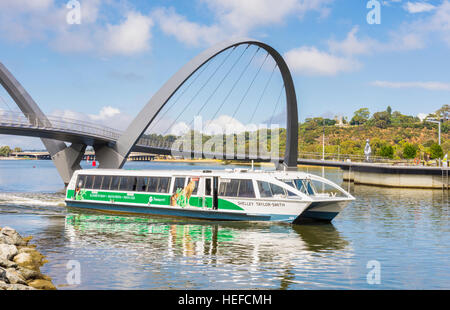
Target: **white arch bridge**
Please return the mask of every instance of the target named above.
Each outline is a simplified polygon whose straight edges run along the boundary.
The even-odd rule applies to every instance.
[[[277,159],[285,169],[296,169],[298,150],[298,112],[296,94],[291,74],[286,63],[280,54],[270,46],[262,42],[250,39],[243,39],[222,42],[204,51],[185,65],[166,82],[154,95],[124,132],[101,126],[97,124],[59,117],[46,116],[28,93],[2,63],[0,63],[0,83],[16,103],[22,112],[0,112],[0,134],[40,137],[64,182],[67,185],[74,171],[80,169],[80,163],[87,146],[93,146],[101,168],[122,168],[131,151],[146,152],[160,154],[170,154],[172,146],[170,142],[157,139],[150,139],[144,134],[163,108],[174,95],[187,81],[191,77],[211,60],[228,50],[230,54],[239,46],[254,46],[266,52],[266,58],[270,56],[281,74],[283,85],[280,95],[284,92],[286,99],[286,146],[284,158]],[[226,154],[197,154],[192,150],[182,152],[187,157],[211,157]],[[233,158],[244,159],[254,158],[254,154],[234,154]],[[260,156],[257,160],[269,160]],[[225,157],[230,159],[229,153]],[[69,147],[65,142],[71,143]]]

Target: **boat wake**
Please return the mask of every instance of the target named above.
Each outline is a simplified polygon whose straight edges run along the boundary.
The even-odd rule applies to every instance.
[[[16,192],[12,193],[0,193],[0,213],[25,213],[32,214],[53,215],[62,214],[66,213],[63,193],[25,193]]]

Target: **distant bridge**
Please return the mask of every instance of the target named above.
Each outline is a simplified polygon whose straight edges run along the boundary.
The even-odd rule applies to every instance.
[[[25,151],[23,152],[14,152],[10,154],[10,157],[15,158],[24,159],[47,160],[51,160],[50,152],[38,151]],[[131,152],[129,156],[128,155],[128,160],[135,161],[151,161],[155,159],[156,155],[152,154],[136,152]],[[91,161],[96,161],[95,152],[91,151],[86,151],[83,156],[82,160]]]
[[[282,162],[284,169],[296,169],[297,165],[298,145],[298,112],[296,94],[291,74],[287,65],[282,56],[270,46],[262,42],[250,39],[241,39],[222,42],[206,50],[191,60],[169,79],[153,96],[125,131],[121,132],[89,123],[46,116],[31,97],[4,65],[0,63],[0,83],[6,90],[24,114],[9,115],[4,112],[0,117],[0,133],[7,134],[40,137],[44,145],[48,151],[65,184],[69,182],[75,170],[81,169],[80,164],[87,146],[93,146],[97,158],[100,163],[100,168],[121,168],[124,164],[131,151],[146,152],[158,154],[171,154],[171,146],[168,142],[146,139],[144,133],[166,104],[191,76],[216,56],[226,51],[234,52],[237,46],[246,45],[244,52],[251,46],[257,46],[257,51],[262,50],[266,52],[266,60],[269,55],[274,61],[281,74],[286,102],[286,146],[284,158],[275,161]],[[197,154],[191,151],[186,151],[184,156],[201,157],[225,156],[226,159],[253,159],[255,155],[249,154],[238,155],[234,154],[230,158],[229,154]],[[267,160],[257,154],[257,160]],[[71,145],[67,147],[65,143],[70,141]]]

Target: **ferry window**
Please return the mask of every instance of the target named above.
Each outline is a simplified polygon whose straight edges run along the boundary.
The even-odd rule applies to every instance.
[[[290,186],[296,188],[295,183],[294,185],[293,181],[285,181],[283,182]],[[286,191],[288,192],[288,196],[297,196],[296,194],[291,192],[292,191]]]
[[[159,185],[158,192],[163,193],[167,193],[169,192],[170,182],[170,178],[168,177],[161,177],[160,180]]]
[[[270,197],[272,197],[272,192],[271,190],[268,182],[261,181],[257,181],[260,194],[260,196],[265,198]]]
[[[307,194],[306,189],[302,180],[301,179],[298,179],[294,180],[295,185],[297,189],[301,192],[305,194]]]
[[[188,185],[186,186],[189,186],[189,184],[192,184],[191,181],[193,182],[193,185],[194,187],[192,191],[192,195],[197,195],[198,189],[199,178],[189,178],[188,181]]]
[[[113,176],[111,180],[110,189],[110,190],[114,190],[117,191],[119,189],[120,177],[118,176]]]
[[[212,179],[208,178],[206,178],[205,181],[205,195],[207,196],[211,196],[212,194]]]
[[[137,189],[137,177],[129,177],[129,187],[131,191],[136,191]]]
[[[80,177],[79,175],[76,183],[76,187],[81,188],[83,188],[85,183],[85,177],[84,175],[80,175]]]
[[[109,190],[110,185],[112,177],[110,176],[105,176],[104,175],[102,184],[101,189],[105,190]]]
[[[103,176],[98,175],[96,176],[95,177],[93,187],[95,189],[100,189],[101,187],[102,182],[103,178]]]
[[[91,189],[93,184],[93,180],[94,176],[91,175],[87,175],[86,177],[85,184],[85,188],[90,189]]]
[[[238,179],[230,179],[229,182],[221,182],[220,191],[220,195],[230,197],[238,197],[239,181]]]
[[[310,180],[305,180],[306,186],[307,186],[307,190],[309,195],[315,195],[315,191],[313,186]]]
[[[272,193],[274,196],[277,195],[282,195],[282,196],[286,195],[285,190],[281,187],[277,185],[270,183],[270,188],[271,186]]]
[[[219,188],[218,195],[221,196],[225,196],[226,191],[227,183],[226,183],[222,181],[219,186]]]
[[[240,180],[239,188],[239,192],[238,196],[241,197],[255,198],[255,194],[252,180]]]
[[[174,182],[174,186],[173,191],[175,194],[177,190],[180,189],[182,190],[184,188],[185,182],[185,178],[183,177],[176,177]]]
[[[160,178],[154,177],[150,177],[148,182],[148,186],[147,191],[150,192],[157,192],[158,185],[159,179]]]
[[[120,184],[119,189],[122,191],[131,191],[132,189],[132,183],[133,179],[129,177],[123,176],[121,177],[120,178]]]
[[[283,182],[288,185],[295,188],[295,183],[294,185],[293,181],[289,180],[284,180]]]
[[[137,177],[136,180],[136,185],[134,190],[139,191],[145,192],[147,190],[147,186],[148,178],[144,177]]]

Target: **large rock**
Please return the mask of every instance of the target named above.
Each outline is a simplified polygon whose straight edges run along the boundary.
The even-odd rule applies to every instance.
[[[14,268],[8,268],[10,269],[6,269],[6,277],[8,280],[10,284],[21,284],[25,285],[27,284],[25,280],[22,275],[17,272]]]
[[[18,234],[16,230],[7,226],[3,228],[0,231],[0,233],[7,236],[11,236],[17,234]]]
[[[9,281],[6,275],[7,273],[6,269],[0,268],[0,281],[2,282],[9,283]]]
[[[18,254],[18,250],[16,246],[15,245],[7,244],[0,244],[0,259],[11,260],[15,257],[14,256]]]
[[[18,256],[21,256],[15,262],[20,266],[31,269],[35,270],[39,270],[39,267],[46,263],[47,261],[43,259],[46,257],[39,252],[33,247],[21,247],[18,251],[18,253],[14,259]],[[22,260],[28,261],[29,262],[24,262],[23,266],[17,261]]]
[[[9,285],[3,281],[1,279],[0,282],[0,290],[7,290],[9,287]]]
[[[49,281],[41,279],[37,279],[29,282],[28,281],[28,285],[37,289],[44,290],[56,290],[56,287]]]
[[[3,258],[0,258],[0,267],[7,268],[13,268],[17,267],[17,264],[11,261],[7,260]]]
[[[39,271],[34,270],[22,267],[19,267],[17,270],[22,276],[25,280],[43,279],[47,279],[48,281],[49,276],[48,278],[40,273]]]
[[[8,290],[37,290],[33,287],[21,284],[12,284],[8,285],[7,291]]]
[[[17,254],[14,258],[14,261],[17,265],[28,269],[37,270],[39,269],[40,265],[36,263],[31,254],[27,253],[19,253],[21,254]]]
[[[27,239],[24,240],[17,231],[9,227],[5,227],[1,229],[0,234],[0,243],[5,243],[10,245],[23,246],[27,244],[29,240]]]

